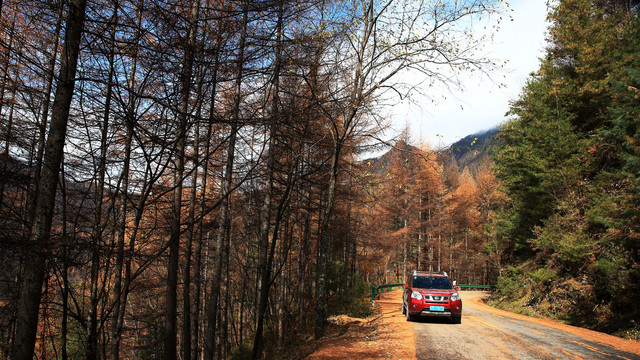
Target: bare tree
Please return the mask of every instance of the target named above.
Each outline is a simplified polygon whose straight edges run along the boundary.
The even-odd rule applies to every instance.
[[[46,254],[51,245],[49,240],[60,165],[62,160],[67,126],[71,102],[74,92],[75,78],[85,17],[86,0],[75,0],[70,3],[69,13],[66,22],[67,27],[63,51],[61,58],[65,59],[62,63],[54,101],[50,128],[46,143],[42,173],[40,181],[40,195],[36,203],[34,222],[29,242],[22,281],[23,285],[21,290],[15,340],[13,352],[13,359],[22,360],[32,359],[36,333],[42,286],[46,269]]]
[[[317,93],[316,99],[324,107],[333,142],[325,209],[322,219],[318,258],[315,337],[322,337],[324,333],[325,303],[327,280],[327,264],[329,244],[329,226],[336,199],[336,189],[342,153],[347,145],[355,139],[375,135],[380,129],[377,123],[372,124],[372,106],[381,102],[380,95],[389,89],[405,97],[417,84],[402,82],[401,75],[411,70],[421,73],[428,82],[459,86],[455,77],[448,77],[443,69],[452,70],[454,74],[466,69],[487,67],[491,62],[476,56],[475,51],[484,39],[472,39],[466,20],[472,17],[495,12],[498,4],[492,1],[470,0],[445,3],[426,1],[369,0],[349,2],[338,15],[348,14],[345,27],[340,24],[337,31],[345,36],[336,39],[332,54],[337,60],[330,70],[337,74],[350,74],[346,78],[334,80],[345,85],[327,97]]]
[[[220,298],[220,286],[222,275],[223,249],[225,242],[229,241],[227,229],[230,225],[230,195],[232,187],[236,143],[238,132],[242,99],[242,87],[244,72],[246,43],[249,9],[249,2],[245,0],[242,4],[242,17],[236,64],[236,76],[233,90],[234,96],[231,114],[229,136],[226,155],[227,159],[221,189],[222,203],[220,207],[220,220],[215,249],[211,291],[207,311],[207,324],[204,355],[205,360],[213,359],[216,353],[216,332],[218,321],[217,315]]]
[[[176,168],[174,175],[173,204],[171,222],[171,233],[169,241],[169,258],[167,282],[167,289],[164,342],[165,347],[164,354],[166,359],[170,360],[177,359],[177,288],[181,227],[182,197],[185,155],[190,94],[192,89],[192,77],[195,52],[197,48],[196,39],[200,6],[200,0],[192,0],[190,6],[187,42],[185,46],[182,68],[179,81],[180,85],[179,103],[177,124],[178,128],[175,149],[175,160]]]

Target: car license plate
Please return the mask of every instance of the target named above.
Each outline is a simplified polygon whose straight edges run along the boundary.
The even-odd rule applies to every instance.
[[[440,312],[444,311],[444,307],[442,306],[430,306],[430,311],[440,311]]]

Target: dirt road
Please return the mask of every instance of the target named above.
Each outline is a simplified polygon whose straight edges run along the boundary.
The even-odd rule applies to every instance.
[[[420,319],[413,323],[416,341],[416,355],[418,360],[433,359],[640,359],[640,343],[622,339],[600,333],[553,322],[514,314],[489,307],[480,300],[488,294],[481,292],[462,292],[463,306],[462,324],[449,324],[446,320],[432,319]]]

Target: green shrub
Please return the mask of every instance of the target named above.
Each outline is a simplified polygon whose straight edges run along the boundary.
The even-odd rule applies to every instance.
[[[521,294],[523,290],[523,279],[522,274],[519,268],[515,267],[509,266],[498,279],[495,292],[496,296],[500,298],[515,299],[520,298]]]
[[[545,267],[540,268],[528,273],[531,278],[535,283],[548,285],[551,282],[556,279],[557,273],[552,269]]]
[[[329,302],[329,313],[333,315],[344,314],[351,317],[364,318],[373,315],[373,309],[371,305],[370,298],[371,285],[365,281],[359,274],[353,274],[350,280],[351,286],[347,286],[344,292],[334,295]]]

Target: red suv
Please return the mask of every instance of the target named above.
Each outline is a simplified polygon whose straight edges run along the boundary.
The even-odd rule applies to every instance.
[[[453,285],[446,273],[420,272],[414,271],[407,284],[403,285],[404,290],[402,312],[406,315],[407,321],[411,321],[418,316],[428,316],[447,317],[454,323],[461,323],[462,307],[462,302],[458,292],[460,288]]]

